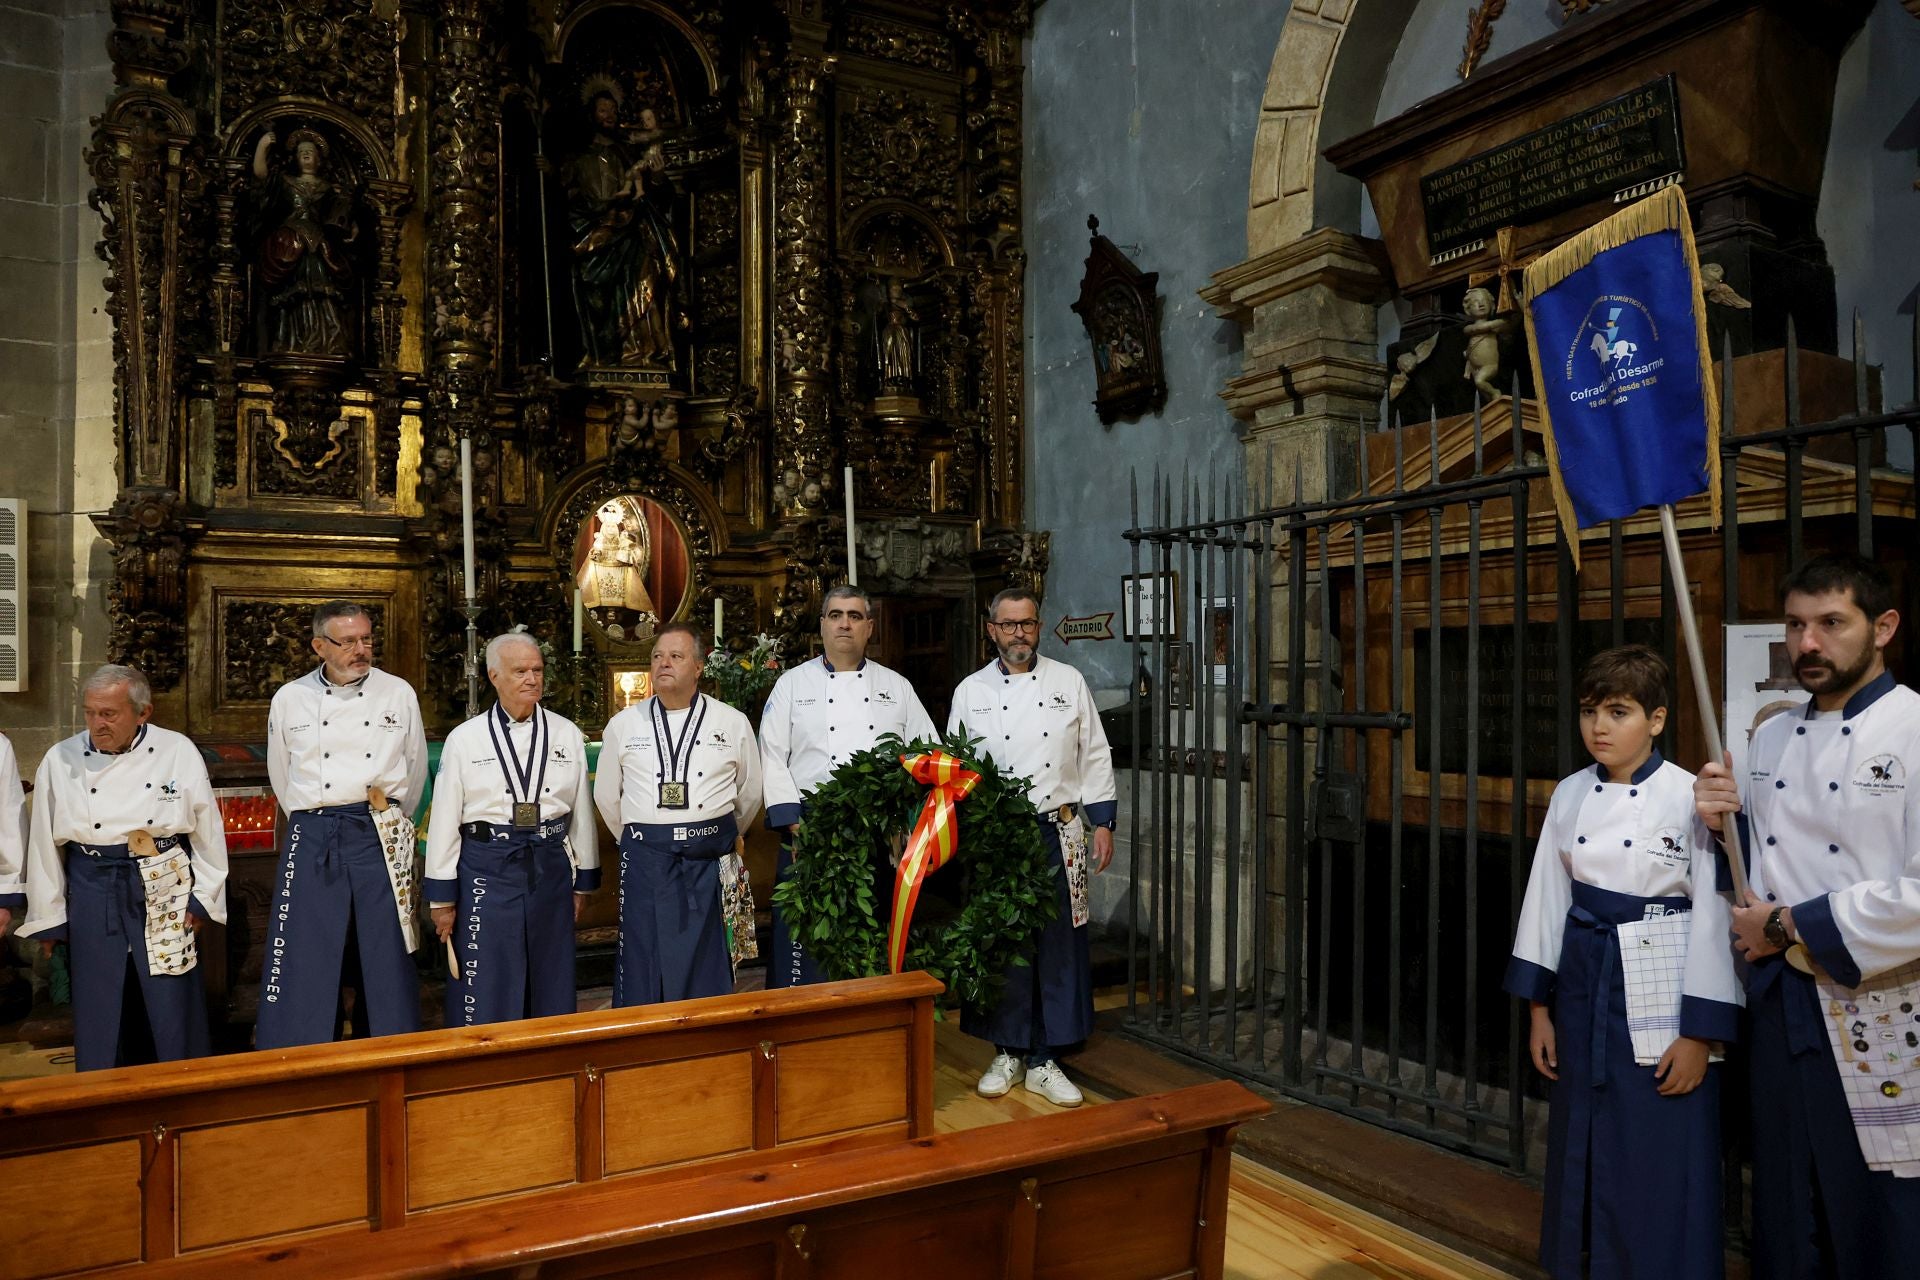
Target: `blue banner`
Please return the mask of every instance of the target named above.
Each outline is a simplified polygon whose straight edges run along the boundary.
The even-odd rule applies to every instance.
[[[1556,495],[1563,518],[1579,530],[1713,490],[1717,475],[1717,409],[1697,266],[1684,200],[1678,188],[1669,188],[1588,231],[1531,265],[1526,272],[1528,335]]]

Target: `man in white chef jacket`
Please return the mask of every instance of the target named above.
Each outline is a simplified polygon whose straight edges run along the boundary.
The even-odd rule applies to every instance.
[[[275,795],[288,816],[287,845],[276,873],[254,1045],[261,1049],[333,1041],[338,1031],[339,988],[350,942],[359,967],[359,996],[373,1036],[420,1029],[418,979],[413,963],[415,894],[413,851],[384,848],[373,811],[396,807],[399,815],[410,814],[420,798],[427,771],[426,737],[415,692],[405,681],[374,667],[373,625],[364,607],[334,600],[315,609],[311,644],[322,665],[279,688],[271,701],[268,724],[268,772]]]
[[[495,706],[451,730],[445,742],[434,790],[426,853],[426,893],[437,935],[458,962],[447,992],[446,1024],[468,1025],[576,1012],[574,927],[587,894],[599,887],[600,870],[584,738],[575,723],[542,707],[544,664],[540,647],[526,632],[509,632],[489,640],[485,652],[486,673],[499,698]]]
[[[68,941],[77,1071],[203,1056],[210,1051],[206,1002],[197,964],[197,931],[209,920],[225,923],[227,854],[223,823],[201,752],[185,736],[149,723],[152,697],[147,679],[133,667],[110,665],[97,669],[81,686],[86,731],[53,746],[36,771],[26,870],[27,913],[19,933],[39,937],[50,952],[56,939]]]
[[[1754,1214],[1753,1270],[1757,1278],[1893,1275],[1911,1269],[1920,1251],[1920,934],[1920,695],[1896,682],[1883,656],[1899,625],[1891,583],[1883,567],[1856,554],[1811,559],[1782,584],[1787,646],[1797,680],[1813,696],[1803,713],[1774,716],[1754,732],[1746,776],[1737,788],[1725,764],[1707,763],[1694,786],[1698,812],[1716,832],[1736,810],[1753,897],[1733,910],[1734,949],[1748,961]]]
[[[651,661],[652,695],[615,715],[604,729],[594,784],[594,803],[619,842],[619,931],[613,1005],[621,1007],[726,994],[734,987],[722,902],[722,861],[733,856],[737,836],[759,812],[762,794],[758,747],[746,715],[699,692],[704,646],[692,626],[670,622],[655,637]]]
[[[1039,934],[1029,966],[1010,965],[1004,991],[996,1009],[963,1011],[963,1030],[994,1043],[997,1053],[976,1087],[986,1097],[1000,1096],[1024,1079],[1027,1088],[1060,1106],[1077,1106],[1083,1097],[1057,1064],[1058,1053],[1090,1035],[1093,1014],[1087,919],[1087,872],[1104,870],[1111,861],[1116,792],[1109,745],[1088,685],[1076,668],[1039,656],[1039,605],[1034,593],[1013,587],[993,597],[987,631],[999,657],[964,680],[954,694],[949,729],[982,739],[980,749],[1006,774],[1030,778],[1029,796],[1057,871],[1058,917]]]
[[[893,733],[908,743],[937,736],[934,727],[913,687],[902,675],[864,657],[875,624],[870,598],[857,587],[842,584],[831,589],[821,605],[822,656],[792,668],[780,677],[769,696],[759,724],[767,825],[781,833],[776,884],[784,882],[791,873],[793,840],[804,814],[805,798],[849,758],[872,747],[882,737]],[[773,952],[768,965],[768,987],[786,987],[825,980],[792,934],[780,906],[775,902]]]
[[[0,732],[0,940],[4,940],[16,918],[24,915],[26,904],[25,879],[25,798],[16,756],[9,739]]]

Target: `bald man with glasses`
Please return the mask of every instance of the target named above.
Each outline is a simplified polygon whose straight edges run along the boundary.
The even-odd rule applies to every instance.
[[[849,758],[874,746],[881,737],[894,733],[907,742],[936,737],[934,725],[906,677],[864,656],[875,626],[870,598],[857,587],[841,584],[828,591],[821,612],[822,655],[784,672],[770,694],[761,719],[760,740],[767,825],[781,833],[775,884],[782,883],[791,875],[793,842],[804,813],[806,797]],[[783,908],[775,901],[773,950],[768,963],[768,987],[796,986],[825,980],[785,921]],[[878,886],[877,899],[885,900],[891,886]]]
[[[982,1096],[999,1097],[1017,1083],[1061,1106],[1078,1106],[1083,1097],[1057,1064],[1060,1050],[1085,1040],[1092,1029],[1092,998],[1088,927],[1087,876],[1110,864],[1117,803],[1111,752],[1090,690],[1077,668],[1038,655],[1040,620],[1037,596],[1014,587],[996,594],[989,607],[988,634],[998,653],[995,661],[965,679],[954,694],[948,731],[982,739],[980,748],[1006,775],[1030,778],[1029,797],[1055,870],[1059,915],[1036,937],[1029,963],[1009,965],[1002,997],[992,1010],[964,1010],[962,1030],[995,1043],[996,1055],[976,1086]]]

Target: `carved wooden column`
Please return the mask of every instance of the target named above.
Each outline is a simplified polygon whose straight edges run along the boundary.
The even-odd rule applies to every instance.
[[[971,221],[993,247],[992,257],[978,268],[974,281],[974,306],[982,322],[978,338],[983,381],[984,477],[982,511],[989,527],[1014,528],[1023,524],[1024,350],[1023,288],[1025,256],[1021,238],[1021,42],[1028,20],[1022,11],[990,26],[958,13],[951,19],[971,35],[984,72],[967,117],[969,135],[979,156]]]
[[[838,492],[829,428],[831,319],[827,303],[826,261],[829,209],[824,92],[834,61],[820,53],[828,32],[826,22],[794,19],[794,44],[783,67],[777,110],[774,149],[774,315],[777,382],[774,406],[776,503],[785,522],[820,516],[829,509],[828,494]]]
[[[95,185],[90,201],[103,217],[102,255],[108,265],[108,309],[114,321],[115,411],[121,490],[112,510],[94,522],[113,545],[117,577],[110,593],[113,658],[142,667],[157,692],[175,688],[185,667],[184,548],[190,536],[183,493],[183,446],[173,410],[181,363],[180,331],[197,322],[202,299],[193,274],[205,251],[206,166],[196,134],[194,112],[168,91],[168,79],[188,65],[187,5],[169,0],[115,0],[109,48],[115,63],[116,92],[96,127],[87,161]]]

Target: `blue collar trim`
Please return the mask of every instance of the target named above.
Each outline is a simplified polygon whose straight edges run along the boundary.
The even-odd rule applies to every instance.
[[[1631,775],[1630,785],[1638,785],[1644,783],[1663,766],[1664,760],[1659,750],[1655,749],[1646,761]],[[1610,773],[1604,764],[1596,762],[1594,770],[1600,782],[1605,783],[1612,781]]]

